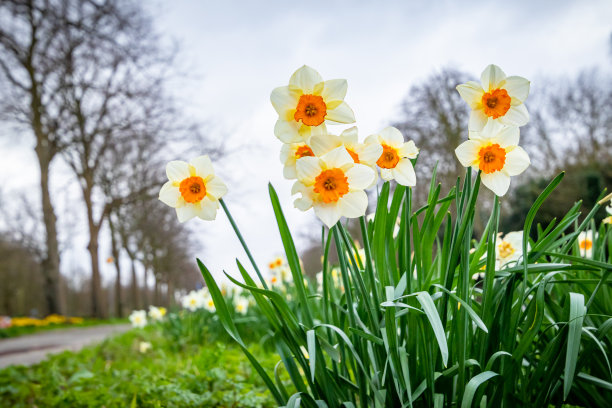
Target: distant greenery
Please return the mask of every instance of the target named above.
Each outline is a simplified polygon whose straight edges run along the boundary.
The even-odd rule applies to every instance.
[[[220,342],[198,345],[194,343],[177,345],[156,326],[150,326],[141,330],[135,329],[77,353],[65,352],[32,367],[9,367],[0,371],[0,406],[23,407],[203,407],[266,407],[275,406],[274,401],[266,388],[238,347]],[[267,370],[273,370],[279,358],[252,344],[251,351]],[[142,341],[151,343],[151,349],[142,353],[140,349]]]

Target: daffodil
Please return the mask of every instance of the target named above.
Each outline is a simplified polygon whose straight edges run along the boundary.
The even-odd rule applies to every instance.
[[[219,200],[227,191],[227,187],[219,177],[215,176],[213,167],[210,158],[205,155],[193,159],[189,163],[182,161],[170,161],[166,167],[166,173],[169,180],[163,185],[159,194],[159,199],[166,204],[175,209],[180,222],[184,222],[196,216],[205,220],[214,220],[219,206]]]
[[[147,353],[152,347],[152,344],[149,342],[142,342],[142,340],[139,344],[139,352],[145,354],[143,353]]]
[[[297,173],[298,179],[292,189],[292,194],[301,193],[301,197],[293,201],[296,208],[305,211],[313,207],[316,215],[330,228],[337,223],[341,216],[352,218],[364,216],[368,202],[367,196],[364,190],[372,184],[375,174],[371,168],[362,164],[356,164],[353,159],[344,147],[338,147],[320,157],[303,157],[297,163]]]
[[[289,81],[289,85],[276,88],[271,92],[271,103],[279,116],[274,129],[275,136],[285,143],[307,142],[311,135],[324,133],[326,129],[325,122],[351,123],[355,121],[353,110],[344,101],[347,89],[347,81],[343,79],[337,79],[324,81],[320,74],[311,67],[303,66],[292,75]]]
[[[204,300],[203,304],[204,308],[210,312],[215,312],[216,308],[215,307],[214,300],[213,302],[212,296],[209,295],[205,297]]]
[[[271,271],[276,269],[282,266],[286,263],[284,258],[279,256],[277,257],[276,257],[268,264],[269,268]]]
[[[496,245],[496,269],[499,269],[505,265],[518,260],[523,254],[522,248],[523,236],[523,231],[514,231],[506,234],[498,239]]]
[[[314,156],[313,151],[309,145],[304,142],[283,144],[281,148],[280,159],[283,166],[283,174],[286,179],[292,180],[297,178],[296,165],[297,160],[303,157]]]
[[[240,314],[245,315],[247,314],[249,305],[249,301],[246,299],[242,297],[241,297],[237,299],[235,307],[236,312]]]
[[[378,142],[366,143],[360,143],[358,140],[358,130],[355,126],[345,130],[338,136],[330,134],[318,135],[312,137],[310,143],[315,156],[321,156],[338,147],[344,146],[347,151],[350,155],[355,163],[359,164],[363,164],[368,166],[375,170],[376,163],[382,154],[383,148]]]
[[[142,328],[146,326],[147,322],[147,315],[145,310],[137,310],[135,311],[134,311],[130,314],[129,319],[133,327],[140,328]]]
[[[510,177],[522,173],[530,164],[530,160],[526,152],[519,145],[519,127],[507,126],[494,122],[489,122],[481,132],[470,132],[470,139],[464,142],[456,148],[455,152],[462,165],[481,171],[481,179],[483,184],[497,195],[502,197],[507,191],[510,184]]]
[[[525,106],[524,102],[528,96],[530,88],[530,82],[524,78],[516,76],[507,77],[503,71],[497,65],[488,65],[481,75],[481,82],[470,81],[464,84],[458,85],[457,89],[462,98],[467,102],[472,110],[469,121],[469,130],[481,131],[489,121],[512,126],[524,126],[529,120],[529,115]]]
[[[195,291],[191,291],[185,296],[181,300],[183,308],[187,309],[193,312],[203,306],[204,299],[200,294]]]
[[[592,257],[593,245],[595,240],[597,236],[593,230],[588,230],[580,232],[578,239],[578,244],[580,251],[581,256],[588,258]]]
[[[416,186],[416,177],[413,165],[410,159],[415,159],[418,155],[419,150],[413,141],[405,142],[402,133],[394,127],[387,127],[377,134],[368,136],[365,140],[365,144],[378,144],[382,147],[382,152],[375,163],[380,167],[381,178],[386,181],[394,180],[398,183],[405,186]]]

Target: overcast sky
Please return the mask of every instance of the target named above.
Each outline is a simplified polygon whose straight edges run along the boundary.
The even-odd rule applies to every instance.
[[[400,103],[410,87],[439,69],[449,66],[472,73],[477,80],[485,65],[496,63],[509,75],[520,75],[532,80],[532,91],[538,88],[537,78],[574,74],[582,69],[596,66],[609,71],[612,61],[608,44],[612,28],[612,1],[492,1],[488,2],[408,1],[218,1],[177,0],[149,4],[160,32],[175,39],[180,45],[179,69],[190,73],[189,80],[177,85],[176,94],[188,103],[190,112],[209,124],[212,137],[224,137],[230,149],[243,148],[215,164],[217,174],[227,181],[229,192],[225,199],[260,265],[265,266],[268,260],[282,250],[267,193],[269,180],[276,187],[294,235],[321,228],[311,212],[303,213],[294,208],[289,194],[291,182],[283,179],[278,156],[281,144],[274,136],[273,129],[277,116],[269,101],[270,92],[274,87],[286,85],[291,74],[305,63],[318,70],[325,79],[346,78],[349,86],[345,101],[354,109],[361,138],[378,131],[398,117]],[[204,246],[199,255],[217,276],[224,268],[234,274],[234,257],[247,260],[224,215],[220,212],[215,222],[193,221]],[[1,169],[5,192],[37,189],[38,173],[31,144],[9,142],[5,138],[0,145],[3,152]],[[67,270],[83,262],[88,270],[84,239],[74,238],[74,250],[69,250],[62,269]],[[71,182],[57,166],[58,180],[55,184],[57,206],[65,208],[70,196],[78,191],[63,188]],[[332,132],[339,133],[344,127],[330,126]],[[207,153],[204,145],[194,156]],[[103,246],[101,258],[105,260],[107,248]]]

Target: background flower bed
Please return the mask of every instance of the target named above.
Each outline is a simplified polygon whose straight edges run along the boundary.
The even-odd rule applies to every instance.
[[[185,336],[183,342],[177,342],[162,326],[150,326],[143,329],[136,329],[108,340],[96,346],[87,348],[78,353],[65,352],[54,356],[39,364],[29,367],[20,366],[10,367],[0,371],[0,406],[21,407],[115,407],[266,407],[275,406],[272,397],[239,348],[206,331],[198,336]],[[263,363],[267,370],[273,370],[278,358],[254,342],[250,347],[253,354]],[[150,350],[141,353],[141,344],[147,342],[151,344]]]

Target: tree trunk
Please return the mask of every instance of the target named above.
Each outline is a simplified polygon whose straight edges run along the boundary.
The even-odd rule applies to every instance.
[[[115,309],[117,317],[123,317],[123,309],[124,307],[122,297],[121,270],[119,259],[120,254],[119,253],[118,245],[116,237],[116,233],[112,219],[111,215],[109,215],[108,218],[111,237],[111,245],[112,255],[116,271],[115,299]]]
[[[85,177],[85,181],[86,185],[83,189],[84,200],[86,205],[87,211],[88,224],[90,239],[87,248],[90,254],[91,266],[91,313],[93,317],[102,318],[106,317],[106,312],[102,307],[102,298],[101,281],[99,265],[99,255],[98,251],[99,247],[98,241],[100,228],[102,219],[97,224],[94,218],[92,199],[93,183],[89,178]]]
[[[143,290],[143,294],[142,298],[143,302],[143,306],[145,307],[149,305],[148,281],[149,269],[148,265],[145,262],[144,267]]]
[[[131,263],[131,270],[132,280],[131,284],[132,298],[132,309],[136,309],[140,307],[140,301],[136,269],[136,262],[134,258],[131,253],[127,253],[130,257]]]
[[[44,139],[37,137],[38,142],[35,149],[39,162],[41,174],[41,193],[43,218],[46,234],[45,238],[46,248],[46,253],[41,263],[44,282],[44,291],[45,301],[48,313],[55,314],[62,314],[63,310],[60,291],[60,262],[59,247],[57,235],[57,220],[51,200],[49,188],[49,172],[51,159],[49,149],[44,147]]]

